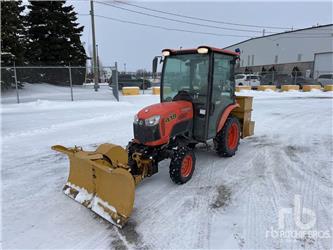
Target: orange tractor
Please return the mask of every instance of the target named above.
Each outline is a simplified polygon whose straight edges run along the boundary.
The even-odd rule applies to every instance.
[[[104,218],[120,227],[126,223],[133,209],[135,190],[135,186],[145,178],[158,173],[158,163],[165,159],[170,158],[169,174],[172,181],[177,184],[183,184],[190,180],[194,172],[196,160],[194,150],[197,143],[205,143],[213,139],[215,150],[219,156],[230,157],[234,155],[237,150],[240,138],[252,135],[254,124],[251,120],[252,97],[235,97],[234,66],[239,54],[235,52],[204,46],[195,49],[176,50],[166,49],[162,51],[163,55],[160,59],[163,63],[160,92],[160,103],[146,107],[139,111],[133,120],[134,138],[129,143],[126,149],[113,144],[102,144],[94,151],[84,151],[81,147],[69,148],[57,145],[52,148],[68,155],[70,159],[70,174],[64,189],[65,194],[91,209]],[[153,62],[153,68],[156,72],[158,60],[157,56]]]

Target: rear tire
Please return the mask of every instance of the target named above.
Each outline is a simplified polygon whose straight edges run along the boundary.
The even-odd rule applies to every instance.
[[[230,157],[234,155],[238,148],[240,137],[240,125],[239,121],[236,117],[230,116],[229,116],[226,121],[222,129],[216,136],[214,140],[215,149],[218,155],[222,157]]]
[[[186,147],[180,147],[179,149],[174,151],[174,154],[172,158],[171,157],[171,162],[169,168],[169,172],[171,180],[176,184],[183,184],[190,180],[193,174],[195,167],[195,163],[196,159],[194,154],[192,150]]]

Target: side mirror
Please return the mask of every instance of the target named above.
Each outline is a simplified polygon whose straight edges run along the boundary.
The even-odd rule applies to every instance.
[[[154,57],[153,61],[152,62],[152,71],[153,75],[156,75],[157,71],[158,59],[158,57]]]
[[[233,65],[234,65],[238,62],[240,61],[240,57],[238,56],[234,57],[231,61],[230,59],[230,64]]]

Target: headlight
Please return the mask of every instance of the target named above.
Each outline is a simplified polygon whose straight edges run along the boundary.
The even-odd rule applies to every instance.
[[[138,115],[135,115],[134,118],[134,123],[137,124],[138,124],[139,120]]]
[[[156,116],[153,116],[145,120],[145,125],[148,126],[153,126],[158,124],[160,120],[160,116],[158,115],[154,115]]]

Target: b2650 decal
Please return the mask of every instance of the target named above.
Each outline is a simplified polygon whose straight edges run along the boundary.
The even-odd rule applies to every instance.
[[[170,114],[169,117],[166,118],[165,121],[167,123],[175,119],[176,119],[177,115],[174,113],[172,114]]]

